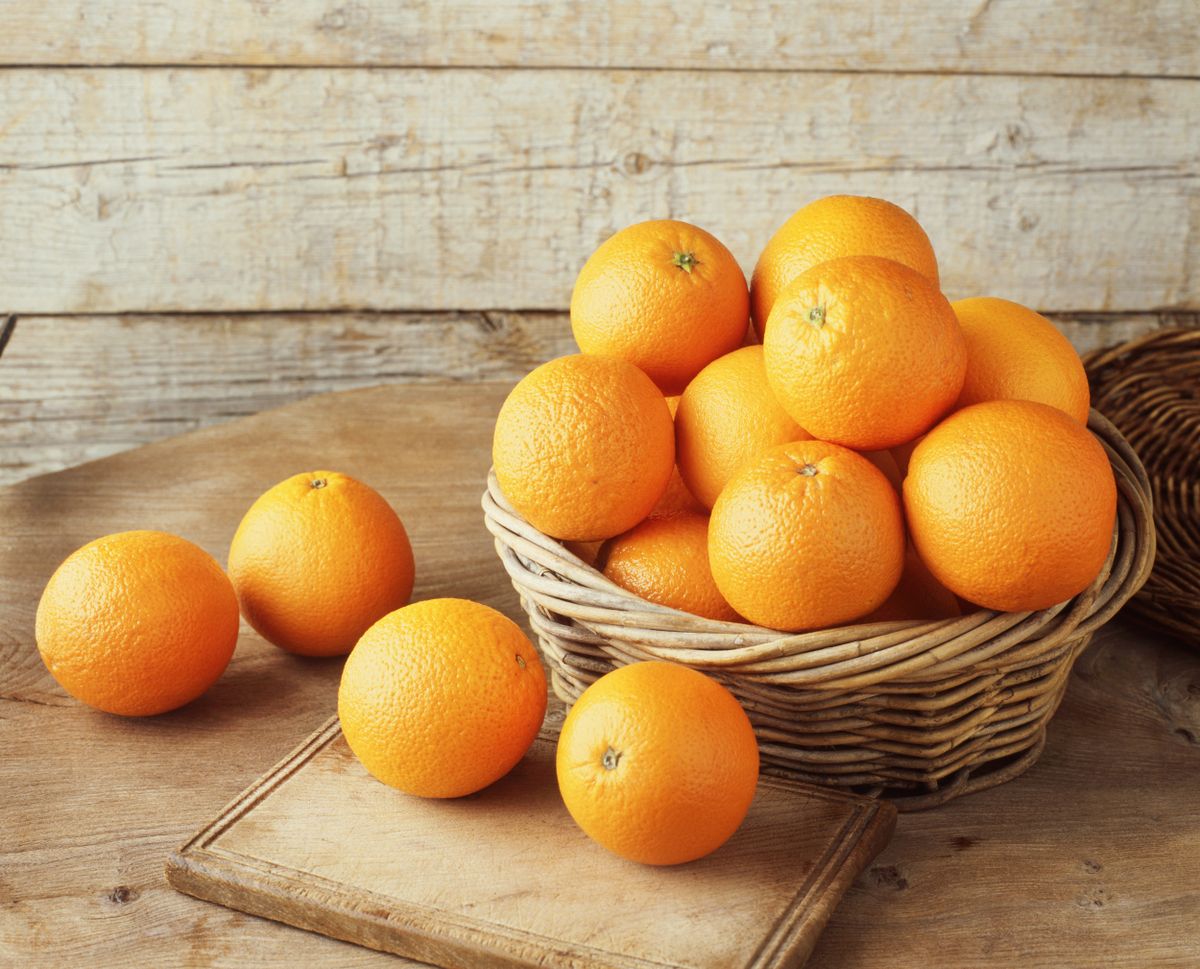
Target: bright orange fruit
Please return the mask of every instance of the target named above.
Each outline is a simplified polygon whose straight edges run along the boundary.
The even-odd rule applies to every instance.
[[[690,668],[662,662],[643,662],[621,667],[595,681],[577,700],[564,722],[557,747],[557,777],[563,800],[575,821],[589,837],[624,858],[650,865],[672,865],[694,860],[715,851],[733,835],[746,815],[754,795],[759,771],[758,746],[748,717],[736,699],[719,682]]]
[[[1030,400],[1054,406],[1086,425],[1090,407],[1089,383],[1081,359],[1071,344],[1048,319],[1017,303],[994,297],[974,297],[951,304],[960,324],[966,342],[967,354],[966,376],[956,406],[960,408],[985,401],[1007,399]]]
[[[707,515],[708,508],[700,503],[683,481],[678,466],[677,460],[665,491],[649,514],[649,518],[661,518],[683,513],[690,513]],[[677,417],[678,404],[680,400],[679,395],[666,398],[673,420]],[[678,460],[678,433],[676,439],[676,456]],[[676,420],[676,430],[678,425]]]
[[[1007,400],[982,403],[960,410],[935,427],[913,451],[902,491],[912,539],[919,555],[939,582],[959,596],[989,609],[1017,612],[1047,608],[1080,593],[1095,579],[1108,555],[1113,535],[1117,494],[1113,473],[1103,447],[1084,426],[1058,409],[1038,402]]]
[[[681,397],[675,421],[677,463],[684,483],[708,511],[730,477],[747,462],[771,447],[811,436],[790,417],[768,386],[761,345],[754,345],[738,349],[710,363],[690,383]]]
[[[348,654],[361,635],[378,619],[408,602],[414,583],[414,560],[409,538],[399,517],[380,493],[354,478],[332,471],[312,471],[295,475],[274,486],[257,499],[244,516],[231,543],[228,567],[244,617],[262,637],[287,651],[310,657]]]
[[[835,195],[816,200],[794,213],[772,237],[762,252],[753,272],[751,288],[752,314],[757,328],[763,333],[776,298],[795,277],[821,263],[846,256],[869,255],[887,258],[905,265],[926,277],[936,287],[940,284],[937,262],[927,235],[914,218],[901,208],[883,199],[859,196]]]
[[[601,556],[604,563],[603,574],[618,585],[649,601],[714,620],[738,623],[740,618],[724,599],[713,580],[708,557],[708,516],[692,513],[679,513],[671,517],[647,519],[628,532],[609,541]]]
[[[754,624],[785,630],[815,629],[843,624],[871,612],[889,597],[901,577],[905,538],[899,496],[882,472],[861,455],[834,444],[812,439],[771,448],[734,475],[714,505],[709,527],[709,558],[717,587],[735,610]]]
[[[451,798],[476,792],[507,774],[527,751],[540,729],[547,705],[546,678],[537,651],[517,625],[492,608],[462,599],[444,598],[421,601],[388,614],[367,630],[346,661],[338,693],[338,713],[347,744],[374,777],[404,792],[424,797]]]
[[[767,380],[784,410],[813,436],[860,450],[882,450],[906,442],[927,430],[954,404],[962,387],[967,365],[966,345],[953,310],[933,282],[901,263],[872,256],[853,256],[822,263],[796,277],[776,300],[763,346]]]
[[[645,518],[663,495],[674,468],[674,426],[666,401],[653,382],[638,367],[615,357],[579,354],[555,359],[535,369],[518,383],[502,406],[496,422],[493,443],[493,464],[502,493],[520,514],[538,530],[559,540],[594,541],[619,535]]]
[[[746,279],[733,255],[713,235],[689,223],[660,219],[632,225],[614,234],[593,253],[576,279],[569,312],[575,338],[582,352],[621,357],[642,369],[667,394],[679,394],[695,374],[709,362],[742,344],[748,325],[749,309]]]
[[[72,553],[52,575],[38,604],[35,641],[51,676],[73,697],[99,710],[127,716],[148,716],[172,710],[199,697],[220,677],[231,659],[238,637],[238,608],[234,590],[218,563],[205,551],[180,537],[156,531],[130,531],[98,538]]]

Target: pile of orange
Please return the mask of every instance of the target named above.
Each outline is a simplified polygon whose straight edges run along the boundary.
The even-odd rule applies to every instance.
[[[859,621],[940,619],[977,607],[1020,612],[1050,607],[1083,591],[1097,576],[1110,551],[1116,508],[1116,484],[1103,448],[1088,430],[1089,392],[1081,360],[1051,322],[1028,308],[993,296],[947,301],[932,244],[916,220],[890,201],[837,195],[813,202],[793,214],[765,245],[749,285],[729,251],[707,232],[679,221],[648,221],[617,232],[596,250],[578,275],[571,301],[571,322],[581,353],[544,363],[518,383],[498,413],[492,459],[503,494],[536,529],[568,543],[593,543],[595,565],[613,582],[645,599],[710,619],[798,632]]]

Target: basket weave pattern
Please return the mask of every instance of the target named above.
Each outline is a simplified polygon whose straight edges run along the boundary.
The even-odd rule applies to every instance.
[[[483,500],[486,524],[540,643],[556,694],[569,705],[599,676],[622,664],[654,658],[681,663],[714,675],[742,701],[758,735],[764,771],[892,797],[901,809],[926,808],[1015,777],[1035,761],[1043,746],[1047,724],[1061,700],[1072,664],[1092,635],[1146,580],[1155,554],[1149,482],[1138,459],[1114,427],[1094,410],[1089,424],[1108,452],[1118,482],[1118,516],[1109,557],[1091,587],[1065,603],[1034,613],[1000,613],[985,609],[958,618],[928,622],[885,622],[790,634],[755,626],[711,621],[642,600],[616,585],[528,523],[506,502],[492,473]]]
[[[1200,650],[1200,329],[1166,329],[1125,344],[1091,353],[1085,360],[1096,406],[1103,410],[1137,450],[1146,467],[1152,489],[1159,553],[1148,581],[1131,602],[1128,610],[1147,622],[1178,637]]]

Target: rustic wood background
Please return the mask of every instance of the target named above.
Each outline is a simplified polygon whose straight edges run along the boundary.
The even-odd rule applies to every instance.
[[[805,200],[835,191],[883,195],[913,210],[935,242],[948,295],[1002,294],[1051,313],[1081,350],[1200,317],[1200,5],[1193,0],[931,0],[923,4],[749,2],[697,5],[513,0],[0,0],[0,315],[16,314],[16,330],[0,365],[0,484],[323,391],[396,380],[512,378],[572,346],[564,312],[575,273],[595,244],[624,223],[667,216],[696,221],[726,240],[747,270],[774,227]]]

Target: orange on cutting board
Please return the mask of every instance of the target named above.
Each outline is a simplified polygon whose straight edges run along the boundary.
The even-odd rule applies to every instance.
[[[574,336],[582,352],[620,357],[641,368],[667,394],[678,394],[705,364],[742,344],[748,326],[749,300],[745,276],[733,256],[713,235],[693,225],[671,219],[642,222],[620,230],[601,245],[586,262],[575,283],[569,310]]]
[[[753,345],[738,349],[710,363],[690,383],[681,397],[675,421],[677,463],[685,485],[707,509],[711,508],[730,477],[747,462],[771,447],[811,436],[791,418],[779,403],[768,385],[761,346]]]
[[[874,256],[851,256],[823,263],[795,277],[775,302],[764,342],[764,361],[769,384],[785,411],[813,436],[860,450],[881,450],[906,442],[927,430],[953,405],[962,388],[967,364],[966,346],[954,312],[935,284],[906,265]]]
[[[129,531],[98,538],[72,553],[53,574],[42,595],[36,615],[36,645],[51,675],[69,694],[84,703],[112,714],[146,716],[173,710],[200,696],[219,678],[231,659],[238,637],[238,605],[232,586],[218,563],[207,552],[180,537],[156,531]]]
[[[1015,302],[994,297],[973,297],[951,304],[960,324],[967,348],[967,366],[965,380],[956,405],[959,408],[986,401],[1007,399],[1030,400],[1054,406],[1086,425],[1090,406],[1089,384],[1081,359],[1071,344],[1048,319]]]
[[[925,276],[936,288],[939,284],[938,266],[930,241],[918,222],[903,209],[886,200],[862,196],[836,195],[819,199],[798,210],[776,231],[760,255],[752,275],[751,293],[752,313],[757,328],[762,335],[775,301],[784,288],[797,276],[820,263],[845,256],[874,255],[897,261]]]
[[[618,585],[649,601],[713,620],[739,622],[740,618],[724,599],[713,580],[708,557],[708,515],[682,512],[668,517],[647,519],[628,532],[609,541],[601,553],[604,575]]]
[[[919,555],[939,582],[959,596],[984,607],[1015,612],[1047,608],[1082,592],[1096,577],[1107,557],[1112,539],[1116,507],[1116,485],[1104,448],[1084,426],[1058,409],[1038,402],[1006,400],[982,403],[960,410],[935,427],[913,451],[902,491],[911,537]]]
[[[555,359],[536,368],[518,383],[504,403],[496,420],[493,443],[493,462],[500,489],[517,511],[538,530],[556,539],[586,542],[609,538],[628,530],[647,516],[664,493],[674,468],[674,427],[667,403],[655,384],[633,364],[611,356],[576,354]]]
[[[481,789],[508,773],[528,750],[543,722],[547,701],[545,673],[536,650],[516,624],[488,606],[462,599],[444,598],[420,601],[386,615],[366,631],[346,661],[338,693],[338,713],[347,744],[371,774],[384,783],[416,796],[442,798],[459,797]]]
[[[899,496],[884,474],[862,455],[834,444],[812,439],[771,448],[734,475],[714,505],[709,528],[709,557],[716,585],[733,608],[752,623],[784,630],[815,629],[842,624],[873,611],[889,597],[900,579],[904,556],[905,536]]]
[[[694,860],[713,852],[732,836],[746,815],[755,792],[759,769],[758,745],[746,712],[723,685],[695,670],[664,662],[642,662],[618,668],[597,680],[576,700],[561,729],[556,760],[558,783],[566,807],[581,829],[595,841],[622,857],[645,864],[670,865]]]
[[[246,512],[232,540],[227,566],[245,619],[265,639],[290,652],[313,657],[348,654],[361,635],[378,619],[408,602],[414,583],[414,561],[410,542],[400,518],[378,491],[355,479],[333,471],[312,471],[295,475],[267,490]]]

